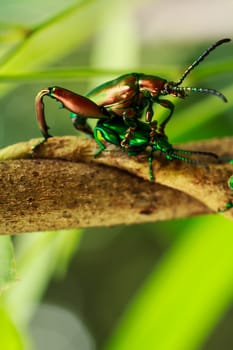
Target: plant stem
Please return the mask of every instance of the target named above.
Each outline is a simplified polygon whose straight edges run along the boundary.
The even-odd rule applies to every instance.
[[[179,161],[168,161],[158,154],[153,162],[153,168],[156,178],[156,183],[149,181],[148,163],[146,155],[129,156],[113,145],[108,145],[106,150],[97,158],[93,157],[97,149],[95,140],[72,136],[65,137],[53,137],[39,147],[30,160],[29,155],[33,146],[38,143],[38,139],[31,140],[10,146],[0,151],[0,179],[1,183],[0,204],[0,234],[10,234],[60,229],[65,228],[76,228],[152,222],[209,213],[224,210],[227,203],[233,203],[233,192],[228,185],[228,179],[233,175],[233,165],[228,162],[217,163],[208,163],[208,166],[196,166]],[[214,152],[221,157],[229,157],[232,149],[233,137],[178,146],[181,148]],[[233,208],[222,214],[233,219]]]

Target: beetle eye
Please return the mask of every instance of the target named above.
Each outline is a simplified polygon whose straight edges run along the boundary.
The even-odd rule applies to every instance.
[[[161,90],[161,94],[163,95],[170,94],[171,90],[171,88],[169,84],[170,83],[165,83],[164,86],[163,90]]]

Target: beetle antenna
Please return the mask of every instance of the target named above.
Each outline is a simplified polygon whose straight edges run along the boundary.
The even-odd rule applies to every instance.
[[[182,87],[172,86],[174,87],[170,88],[170,93],[177,94],[180,92],[186,91],[193,92],[197,92],[211,94],[217,96],[223,100],[225,102],[227,102],[227,98],[220,92],[214,89],[205,88],[189,87]],[[185,96],[184,94],[183,98]]]
[[[227,38],[225,38],[218,41],[213,44],[208,48],[192,63],[185,71],[181,77],[175,85],[178,86],[179,86],[190,72],[202,61],[209,55],[211,51],[215,50],[215,48],[223,44],[224,43],[231,41],[231,39]]]
[[[177,149],[173,149],[173,151],[170,155],[173,159],[177,159],[185,162],[188,163],[196,165],[209,166],[204,161],[197,159],[188,158],[188,157],[182,155],[182,154],[190,156],[195,155],[203,156],[207,157],[211,157],[215,159],[216,160],[218,160],[219,156],[213,153],[209,152],[194,151]]]

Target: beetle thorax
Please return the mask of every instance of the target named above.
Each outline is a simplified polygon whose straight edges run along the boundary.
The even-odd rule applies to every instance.
[[[151,95],[149,96],[155,97],[159,95],[164,89],[164,87],[167,81],[166,80],[159,77],[146,75],[142,75],[139,80],[138,85],[139,83],[139,88],[141,92],[147,92]]]

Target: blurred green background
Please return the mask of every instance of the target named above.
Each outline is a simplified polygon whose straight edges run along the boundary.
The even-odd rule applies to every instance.
[[[137,350],[141,349],[172,350],[227,350],[233,348],[233,223],[219,215],[213,215],[197,218],[134,226],[26,234],[15,237],[0,237],[0,349],[24,349]],[[226,37],[233,38],[233,25],[232,21],[233,5],[231,1],[186,1],[182,0],[144,1],[131,0],[55,1],[2,0],[0,16],[0,74],[1,116],[0,147],[40,136],[35,116],[34,99],[38,91],[48,86],[59,85],[83,94],[93,87],[123,73],[134,71],[149,73],[176,81],[191,62],[206,48],[218,39]],[[166,130],[172,143],[232,135],[233,123],[232,115],[233,99],[233,47],[231,43],[218,48],[190,75],[184,85],[207,87],[218,89],[226,95],[229,101],[226,105],[216,97],[193,94],[183,101],[176,101],[176,110]],[[77,134],[70,122],[67,111],[58,109],[58,105],[48,98],[45,102],[48,122],[54,135]],[[163,111],[158,108],[158,115],[162,116]]]

